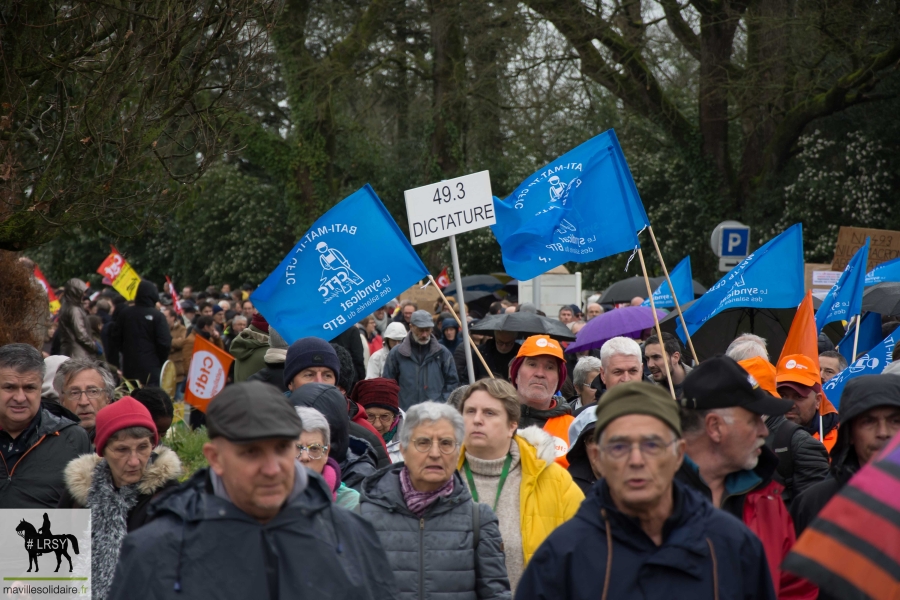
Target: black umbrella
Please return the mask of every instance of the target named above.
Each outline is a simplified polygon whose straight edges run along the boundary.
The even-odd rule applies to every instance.
[[[600,304],[611,304],[629,302],[636,297],[647,298],[647,290],[645,282],[642,276],[634,276],[627,279],[621,280],[611,285],[606,289],[597,302]],[[693,281],[693,289],[695,298],[700,296],[708,290],[694,279]],[[650,277],[651,290],[655,290],[665,281],[665,277]]]
[[[721,312],[702,325],[691,337],[695,349],[701,361],[717,355],[724,354],[729,344],[741,333],[752,333],[766,339],[770,360],[776,361],[785,342],[797,309],[793,308],[780,309],[732,308]],[[842,323],[838,321],[825,326],[822,331],[834,342],[840,341],[844,334]],[[661,330],[675,335],[678,322],[677,311],[671,311],[660,323]],[[684,312],[693,302],[681,306]],[[814,298],[814,307],[822,303]]]
[[[862,312],[874,312],[886,316],[900,316],[900,282],[883,282],[870,287],[866,289],[863,295]]]
[[[561,341],[572,341],[577,337],[563,324],[559,321],[528,312],[517,312],[508,314],[490,315],[482,319],[470,328],[471,333],[491,334],[494,330],[513,332],[527,336],[543,334],[548,335],[552,338]]]

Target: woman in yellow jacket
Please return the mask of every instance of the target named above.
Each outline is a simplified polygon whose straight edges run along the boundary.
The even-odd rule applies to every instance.
[[[529,560],[546,537],[558,526],[574,516],[584,496],[567,471],[555,463],[556,453],[552,437],[538,427],[529,427],[517,432],[520,410],[516,389],[503,380],[483,379],[470,386],[462,399],[460,408],[465,424],[465,437],[458,468],[474,499],[491,507],[497,515],[504,546],[507,571],[513,592]]]

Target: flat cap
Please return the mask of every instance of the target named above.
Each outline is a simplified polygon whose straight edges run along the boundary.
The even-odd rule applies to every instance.
[[[255,381],[238,383],[228,386],[210,402],[206,413],[208,434],[210,439],[222,437],[232,442],[245,443],[266,439],[297,439],[302,431],[302,422],[288,399],[276,388],[269,384]]]
[[[596,407],[596,414],[597,418],[593,436],[595,442],[599,440],[602,432],[608,424],[619,417],[636,414],[652,416],[667,424],[680,437],[682,432],[678,406],[667,391],[660,386],[640,381],[634,381],[617,385],[602,395],[599,400]]]
[[[433,327],[434,325],[431,314],[424,310],[417,310],[411,315],[410,324],[417,327],[424,328]]]

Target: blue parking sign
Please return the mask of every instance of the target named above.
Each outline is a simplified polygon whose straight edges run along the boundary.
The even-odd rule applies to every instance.
[[[749,228],[723,228],[721,240],[721,257],[746,257],[749,253]]]

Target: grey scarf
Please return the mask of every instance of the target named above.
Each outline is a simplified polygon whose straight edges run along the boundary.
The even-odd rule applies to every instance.
[[[110,469],[105,459],[99,462],[94,470],[90,489],[87,499],[87,507],[92,509],[92,599],[97,600],[104,600],[109,592],[123,540],[127,533],[127,520],[130,510],[136,505],[138,498],[137,483],[116,490]]]

